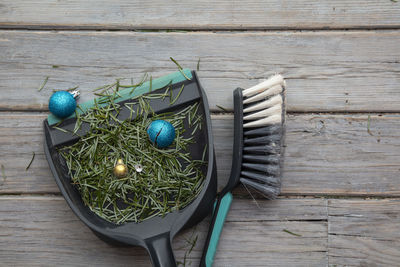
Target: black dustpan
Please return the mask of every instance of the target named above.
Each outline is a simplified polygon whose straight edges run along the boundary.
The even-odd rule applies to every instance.
[[[177,101],[171,106],[169,100],[155,99],[149,102],[153,109],[157,113],[179,110],[188,105],[196,102],[200,103],[199,111],[203,116],[203,129],[195,133],[195,141],[190,148],[190,152],[193,159],[202,159],[204,149],[207,145],[207,153],[205,159],[208,166],[204,169],[205,178],[202,190],[196,199],[182,210],[172,212],[162,217],[154,217],[139,223],[130,222],[119,225],[106,221],[95,214],[84,204],[78,191],[72,184],[65,161],[59,153],[57,149],[77,141],[80,137],[53,128],[52,125],[57,122],[54,117],[49,116],[44,122],[45,137],[44,148],[49,165],[62,194],[74,213],[102,240],[116,244],[129,245],[137,245],[146,248],[149,253],[154,266],[176,266],[175,260],[171,246],[171,240],[182,228],[192,226],[204,218],[212,209],[216,194],[217,185],[215,160],[210,115],[206,96],[194,71],[182,70],[182,72],[174,73],[152,81],[152,88],[164,88],[168,83],[176,96],[184,83],[185,87]],[[71,131],[75,128],[75,118],[68,118],[58,125],[58,127]],[[132,101],[132,97],[129,93],[120,91],[122,103]],[[149,91],[149,84],[145,84],[136,90],[136,95]],[[123,120],[129,118],[129,110],[121,110],[118,118]],[[89,129],[83,125],[77,133],[81,136]],[[80,106],[84,109],[90,107],[91,103],[85,103]]]

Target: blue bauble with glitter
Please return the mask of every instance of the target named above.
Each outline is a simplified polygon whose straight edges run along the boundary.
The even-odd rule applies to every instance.
[[[72,114],[73,114],[76,108],[76,101],[72,94],[66,91],[57,91],[50,97],[49,104],[49,111],[57,117],[62,119],[68,117]]]
[[[156,146],[160,148],[164,148],[170,146],[173,142],[175,138],[175,129],[171,123],[164,120],[154,120],[149,126],[147,130],[147,132],[152,143],[156,145]]]

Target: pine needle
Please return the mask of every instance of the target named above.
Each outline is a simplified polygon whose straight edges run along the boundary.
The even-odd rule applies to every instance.
[[[258,208],[260,209],[260,207],[257,201],[254,197],[250,191],[244,183],[242,183],[242,184],[253,200]]]
[[[163,216],[170,212],[183,209],[197,197],[201,190],[205,176],[205,161],[191,158],[189,147],[194,141],[191,133],[196,127],[200,130],[203,123],[202,116],[198,112],[199,102],[172,112],[155,115],[149,103],[151,99],[163,98],[167,94],[148,94],[136,98],[133,103],[124,104],[131,112],[130,120],[120,121],[117,116],[120,111],[121,106],[113,100],[113,92],[106,92],[104,98],[105,107],[96,105],[85,113],[80,115],[77,121],[78,128],[84,123],[90,127],[90,131],[75,143],[59,150],[67,165],[73,183],[80,193],[83,201],[94,213],[106,220],[118,224],[129,222],[139,222],[157,216]],[[157,119],[161,119],[171,122],[175,128],[176,136],[174,143],[166,149],[159,149],[150,142],[147,133],[147,129],[151,122]],[[112,173],[117,159],[122,159],[128,168],[128,175],[124,178],[119,179]],[[140,173],[135,171],[135,164],[143,165],[143,169]],[[173,101],[177,101],[184,87],[180,91]],[[193,122],[188,123],[189,116]]]
[[[172,105],[177,101],[181,94],[184,88],[184,84],[182,84],[182,86],[179,92],[178,91],[178,95],[171,101],[173,102],[170,102],[170,105]]]
[[[187,248],[184,255],[183,261],[179,261],[177,262],[177,266],[183,265],[181,266],[185,267],[187,264],[187,259],[190,255],[197,243],[198,238],[198,234],[195,235],[197,226],[193,227],[193,230],[189,238],[185,238],[185,240],[187,244],[179,249],[186,249],[188,244],[190,246],[188,250]],[[189,265],[191,265],[191,261],[190,260]]]
[[[68,133],[68,131],[62,128],[55,126],[53,126],[51,127],[62,132],[67,133]]]
[[[149,88],[149,92],[152,92],[152,77],[150,74]]]
[[[49,78],[50,77],[46,77],[42,84],[41,85],[38,89],[38,93],[39,92],[43,89],[47,82]]]
[[[0,186],[4,185],[7,178],[5,173],[5,169],[4,165],[1,165],[1,171],[3,180],[0,184]]]
[[[286,229],[283,229],[282,231],[287,233],[298,237],[302,237],[302,235],[295,233],[292,232]]]
[[[199,58],[197,63],[197,67],[196,70],[199,71],[200,69],[200,58]]]
[[[174,62],[177,66],[182,75],[188,80],[192,80],[183,72],[183,69],[179,63],[174,59],[171,57],[170,56],[170,60]]]
[[[217,107],[223,111],[225,112],[229,112],[228,109],[225,108],[225,107],[218,105],[215,106]]]
[[[368,133],[372,136],[373,136],[372,132],[370,131],[370,127],[371,117],[372,116],[368,115],[367,130]]]
[[[35,152],[32,152],[32,156],[31,160],[26,168],[26,170],[27,172],[33,162],[35,157]]]

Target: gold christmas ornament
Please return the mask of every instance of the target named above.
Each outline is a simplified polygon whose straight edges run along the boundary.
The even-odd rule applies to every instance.
[[[121,178],[126,177],[127,173],[128,173],[128,169],[126,165],[124,164],[122,159],[118,159],[118,160],[114,168],[114,174],[116,177]]]

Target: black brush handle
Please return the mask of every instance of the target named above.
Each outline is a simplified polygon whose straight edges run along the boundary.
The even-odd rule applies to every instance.
[[[146,240],[147,249],[151,258],[152,263],[154,267],[175,267],[177,266],[175,258],[173,252],[171,244],[170,233],[168,232],[151,238]]]
[[[227,214],[228,214],[233,197],[231,193],[233,189],[239,182],[242,165],[243,149],[243,102],[242,89],[238,88],[233,92],[234,100],[234,137],[232,159],[232,163],[230,177],[227,184],[218,196],[215,206],[210,226],[204,247],[200,265],[202,267],[211,267],[213,263],[215,253],[217,249],[218,243]]]

